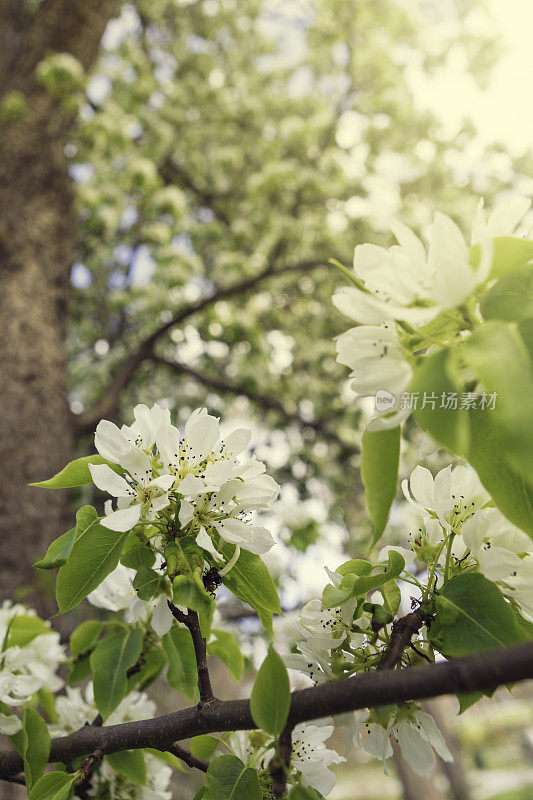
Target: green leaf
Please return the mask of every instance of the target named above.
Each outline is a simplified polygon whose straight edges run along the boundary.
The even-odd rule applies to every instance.
[[[127,537],[122,555],[120,559],[120,564],[137,571],[141,566],[152,567],[155,561],[155,553],[144,543],[139,541],[135,534],[131,533]]]
[[[91,670],[90,655],[85,657],[72,663],[69,668],[67,679],[67,684],[70,686],[76,685],[75,684],[87,679],[91,674]]]
[[[127,670],[135,665],[139,658],[142,650],[143,635],[140,627],[135,629],[118,633],[99,641],[91,655],[90,661],[94,676],[93,681],[95,703],[104,721],[117,707],[126,694],[127,690]]]
[[[244,765],[235,755],[226,754],[216,757],[210,764],[206,777],[205,793],[202,800],[262,800],[263,796],[260,786],[257,771]]]
[[[515,324],[497,320],[493,320],[486,323],[475,331],[464,344],[463,356],[482,383],[487,392],[497,394],[494,410],[485,409],[485,413],[490,414],[491,420],[502,436],[506,458],[527,478],[533,474],[533,367],[528,350]]]
[[[459,703],[459,715],[463,713],[475,704],[485,696],[483,692],[471,692],[469,693],[458,693],[457,696]]]
[[[138,570],[133,581],[133,587],[136,591],[138,596],[141,600],[148,601],[157,594],[161,586],[162,576],[147,566],[141,565]]]
[[[142,690],[153,683],[159,675],[167,662],[166,656],[160,647],[152,647],[143,657],[143,663],[140,670],[131,676],[128,680],[128,692],[135,687]]]
[[[221,742],[218,738],[208,734],[203,734],[191,738],[190,743],[190,751],[197,757],[209,760]]]
[[[435,354],[425,357],[415,373],[411,384],[410,391],[418,396],[418,400],[414,415],[420,426],[448,449],[455,453],[462,453],[468,443],[468,412],[460,407],[460,402],[457,403],[458,409],[440,407],[443,400],[445,405],[450,395],[458,395],[460,388],[452,378],[452,359],[449,350],[443,349]],[[428,402],[429,398],[435,398],[434,407],[432,403]],[[424,397],[426,397],[426,403],[423,409]]]
[[[526,266],[503,277],[481,298],[480,303],[481,312],[486,320],[495,319],[504,320],[512,322],[533,318],[533,266]]]
[[[23,614],[19,614],[12,618],[9,625],[4,647],[6,649],[9,647],[17,646],[22,648],[28,645],[37,636],[50,633],[50,629],[43,620],[36,616],[32,616]]]
[[[56,597],[60,614],[64,613],[74,608],[91,592],[98,587],[107,575],[115,569],[118,563],[126,534],[117,533],[99,525],[97,512],[92,506],[83,506],[77,514],[76,536],[68,562],[59,569],[56,585]]]
[[[209,642],[207,648],[208,652],[220,658],[227,666],[232,677],[238,682],[244,667],[244,659],[237,639],[230,631],[214,630],[212,634],[216,637]]]
[[[352,559],[339,566],[335,571],[339,574],[343,576],[349,573],[352,573],[358,576],[369,575],[373,568],[372,562],[362,559]]]
[[[268,570],[258,555],[253,554],[245,550],[241,550],[241,553],[236,563],[231,570],[224,578],[224,584],[232,593],[251,606],[257,613],[265,629],[272,633],[272,613],[282,614],[278,593],[276,587]],[[234,553],[234,545],[225,545],[222,550],[228,561]]]
[[[208,631],[214,608],[214,601],[212,595],[205,589],[200,572],[196,571],[191,573],[177,575],[173,581],[173,599],[175,604],[197,611],[201,618],[201,624],[202,632],[205,636]]]
[[[53,489],[60,488],[72,488],[92,483],[92,478],[89,469],[89,464],[98,465],[105,464],[118,473],[122,473],[123,469],[119,465],[108,462],[99,455],[95,454],[73,460],[52,478],[28,485],[43,488]]]
[[[503,435],[495,426],[489,412],[478,409],[469,412],[470,430],[470,443],[468,451],[464,454],[477,473],[481,481],[492,497],[495,504],[508,519],[526,532],[533,538],[533,490],[522,475],[509,463],[505,456],[505,441]]]
[[[87,620],[79,625],[72,633],[69,640],[69,647],[71,654],[75,657],[88,652],[94,648],[104,625],[99,620]]]
[[[344,604],[353,596],[354,587],[357,577],[354,573],[347,573],[342,579],[338,587],[336,587],[331,584],[326,585],[323,591],[322,604],[322,609],[334,608]]]
[[[436,600],[437,614],[437,627],[435,632],[439,640],[438,649],[447,657],[456,657],[481,652],[489,649],[508,646],[525,640],[525,636],[517,624],[511,607],[506,601],[496,585],[479,573],[462,573],[445,584]]]
[[[45,716],[48,721],[54,725],[57,721],[57,717],[55,701],[55,696],[53,692],[45,688],[41,688],[36,695],[38,700],[43,710]]]
[[[62,772],[57,771],[41,776],[29,793],[29,800],[68,800],[72,796],[73,786],[78,776]]]
[[[533,241],[519,237],[511,236],[504,236],[494,238],[494,249],[493,260],[490,275],[490,279],[499,278],[524,266],[533,259]],[[480,263],[481,250],[480,245],[477,244],[470,248],[471,256],[471,262],[475,267]]]
[[[381,586],[380,591],[383,597],[384,604],[384,608],[394,616],[397,612],[401,602],[401,591],[398,585],[395,581],[389,581]]]
[[[195,652],[191,635],[189,629],[175,627],[162,637],[162,645],[168,661],[167,682],[174,688],[181,692],[190,700],[194,698],[197,685],[197,668]]]
[[[131,782],[137,785],[146,785],[147,776],[144,756],[141,750],[131,750],[127,751],[121,751],[105,756],[106,760],[115,772],[125,775]]]
[[[251,713],[255,723],[264,731],[273,736],[278,736],[283,730],[287,721],[291,701],[289,677],[284,663],[271,644],[268,653],[259,670],[251,693],[250,704]]]
[[[75,539],[76,529],[74,528],[60,536],[50,545],[44,557],[33,564],[33,567],[44,570],[50,570],[61,566],[66,563],[70,554]]]
[[[365,499],[368,512],[374,528],[372,542],[372,546],[379,540],[387,523],[391,507],[397,492],[398,484],[398,474],[401,437],[401,428],[397,427],[391,430],[365,431],[362,438],[361,461],[361,474],[365,491]]]
[[[29,791],[42,776],[49,758],[51,742],[46,722],[34,708],[26,708],[23,715],[22,744],[22,751],[26,784]]]
[[[357,578],[354,584],[353,591],[354,596],[361,597],[373,590],[381,587],[390,581],[396,580],[398,578],[405,566],[405,560],[400,554],[393,550],[388,551],[388,563],[383,570],[374,575],[362,576]]]
[[[202,787],[195,795],[193,799],[194,800],[205,800],[205,787]]]
[[[300,784],[294,787],[293,788],[289,795],[289,800],[321,800],[321,796],[313,789],[309,787],[305,787]]]

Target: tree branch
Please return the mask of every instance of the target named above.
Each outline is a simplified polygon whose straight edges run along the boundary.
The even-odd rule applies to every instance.
[[[174,618],[186,626],[190,631],[194,646],[198,675],[198,686],[200,697],[200,705],[210,702],[214,699],[207,662],[207,657],[206,640],[202,635],[197,612],[189,609],[186,615],[168,599],[167,604]]]
[[[183,308],[146,338],[129,355],[115,374],[103,393],[102,398],[95,408],[88,412],[74,417],[74,423],[79,432],[90,432],[102,418],[108,418],[114,415],[122,392],[130,383],[141,364],[152,356],[154,347],[157,341],[174,327],[182,323],[187,319],[220,301],[242,295],[255,288],[268,279],[294,273],[305,272],[327,264],[323,260],[317,259],[304,260],[278,269],[274,268],[275,258],[258,274],[226,287],[220,288],[211,295]]]
[[[320,418],[313,421],[305,420],[298,411],[292,412],[288,410],[278,398],[272,395],[258,393],[241,384],[235,384],[216,378],[212,378],[185,364],[152,354],[149,359],[154,363],[162,365],[176,372],[190,375],[195,380],[203,385],[223,393],[244,396],[263,409],[276,411],[289,421],[295,422],[301,427],[311,428],[324,439],[338,446],[343,454],[348,458],[359,452],[359,448],[350,445],[342,441],[334,431],[330,428],[325,420]]]
[[[196,756],[177,742],[174,742],[166,751],[174,755],[192,768],[198,769],[206,773],[209,766],[209,762]]]
[[[394,621],[391,634],[391,640],[377,669],[382,670],[393,669],[402,658],[404,650],[410,642],[413,635],[418,632],[427,620],[421,609],[417,609],[406,616]]]
[[[278,745],[278,751],[269,764],[269,770],[272,780],[272,789],[275,796],[280,798],[284,796],[287,788],[287,778],[289,771],[292,753],[292,726],[287,725],[282,732],[279,738]]]
[[[490,651],[449,661],[400,670],[382,670],[316,686],[292,693],[288,725],[292,726],[309,721],[360,709],[404,701],[431,698],[439,695],[488,690],[510,683],[533,678],[533,641],[524,644]],[[177,741],[201,734],[237,730],[250,730],[256,727],[251,714],[249,700],[222,701],[214,698],[211,702],[151,719],[98,728],[87,726],[72,734],[53,740],[48,761],[65,763],[94,752],[99,748],[105,754],[131,749],[151,747],[166,751]],[[7,776],[19,774],[23,767],[22,758],[14,751],[0,753],[0,774]]]

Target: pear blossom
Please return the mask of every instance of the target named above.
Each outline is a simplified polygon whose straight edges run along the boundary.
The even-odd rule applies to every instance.
[[[332,735],[334,726],[319,722],[314,724],[307,724],[299,725],[294,728],[292,739],[292,745],[291,767],[299,774],[303,784],[316,790],[325,797],[330,794],[336,783],[336,775],[328,768],[333,764],[345,762],[345,758],[341,756],[334,750],[328,748],[324,742]]]
[[[509,577],[521,569],[523,562],[521,556],[526,554],[531,548],[531,541],[525,532],[521,530],[508,521],[496,508],[487,508],[480,511],[464,524],[462,540],[458,541],[459,550],[454,549],[454,555],[461,559],[468,550],[477,561],[481,572],[491,581],[500,581]]]
[[[459,533],[463,524],[490,501],[490,496],[483,486],[474,470],[466,466],[459,465],[454,468],[448,467],[438,472],[434,479],[429,470],[421,466],[416,467],[409,479],[402,482],[402,489],[407,501],[424,513],[436,517],[445,530]]]
[[[509,587],[510,591],[505,592],[519,604],[522,615],[528,622],[533,622],[533,553],[528,553],[523,559],[519,569],[516,572],[505,578],[505,584]]]
[[[169,505],[168,491],[175,481],[172,475],[163,475],[153,478],[149,457],[144,453],[139,452],[135,454],[129,454],[127,459],[123,457],[122,461],[128,464],[131,479],[129,480],[116,473],[107,465],[88,465],[94,483],[100,489],[107,492],[117,499],[117,510],[107,515],[100,521],[101,525],[117,532],[125,532],[132,529],[142,518],[148,521],[154,519],[156,513]]]
[[[484,202],[483,198],[479,200],[472,231],[472,244],[478,243],[488,238],[492,238],[514,234],[516,228],[531,206],[531,199],[518,195],[514,195],[496,206],[488,217],[484,208]]]
[[[107,420],[101,420],[97,426],[95,436],[95,446],[102,457],[108,461],[125,466],[122,462],[133,450],[147,451],[151,449],[155,441],[159,428],[170,423],[170,411],[155,404],[151,409],[143,404],[139,404],[133,410],[135,421],[131,426],[123,425],[120,429],[113,423]]]
[[[386,772],[386,762],[393,754],[391,736],[399,743],[402,756],[417,774],[429,778],[432,774],[436,765],[435,751],[445,761],[453,761],[453,757],[448,748],[432,716],[418,708],[413,703],[399,708],[385,720],[381,711],[373,712],[366,710],[357,714],[354,738],[354,744],[382,761]]]
[[[57,692],[63,685],[63,681],[56,674],[59,666],[65,659],[64,649],[59,642],[59,633],[52,631],[34,636],[25,646],[13,645],[7,646],[9,629],[12,622],[17,616],[36,616],[34,611],[21,605],[14,605],[5,600],[0,609],[0,703],[10,707],[22,707],[28,704],[35,693],[41,689]],[[0,716],[0,732],[10,736],[20,730],[20,720],[13,714],[2,712]]]
[[[337,337],[337,362],[351,369],[351,388],[361,396],[375,395],[380,389],[384,389],[397,396],[407,389],[412,379],[413,370],[400,345],[395,325],[390,320],[378,325],[364,325],[352,328]]]
[[[344,762],[347,760],[325,745],[325,741],[330,737],[334,729],[327,721],[318,721],[313,724],[302,724],[295,727],[292,733],[291,769],[297,773],[299,779],[303,785],[311,787],[325,797],[330,794],[336,783],[336,777],[329,767],[333,764]],[[266,769],[270,760],[274,755],[274,748],[268,745],[259,743],[251,738],[250,732],[244,731],[238,731],[230,734],[226,742],[234,753],[245,765],[260,769]]]

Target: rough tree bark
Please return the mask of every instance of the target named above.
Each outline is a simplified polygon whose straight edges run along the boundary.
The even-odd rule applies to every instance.
[[[69,276],[75,244],[76,228],[72,206],[73,192],[64,151],[76,117],[50,96],[35,77],[35,67],[46,56],[53,52],[71,53],[87,70],[94,60],[107,22],[119,7],[119,0],[45,0],[31,13],[23,0],[4,0],[0,5],[0,105],[16,91],[24,97],[26,108],[21,115],[0,125],[0,530],[2,557],[0,564],[0,597],[12,596],[14,589],[32,579],[31,560],[63,529],[67,499],[65,494],[28,488],[27,483],[50,476],[72,456],[73,434],[67,400],[67,383],[64,349],[65,319],[69,293]]]

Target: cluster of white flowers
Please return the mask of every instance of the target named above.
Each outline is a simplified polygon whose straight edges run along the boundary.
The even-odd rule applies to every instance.
[[[11,735],[21,729],[21,722],[16,715],[8,713],[7,707],[23,707],[30,702],[34,694],[43,688],[55,693],[63,686],[63,682],[56,674],[58,667],[65,659],[64,649],[59,642],[59,633],[45,630],[50,626],[35,615],[34,611],[21,605],[14,605],[5,600],[0,609],[0,733]]]
[[[417,774],[430,778],[436,765],[435,751],[444,761],[453,761],[453,757],[448,748],[440,731],[431,715],[421,710],[419,704],[409,703],[384,716],[381,711],[362,711],[357,715],[353,742],[358,747],[363,747],[365,751],[381,760],[386,771],[386,762],[393,754],[391,740],[392,736],[399,745],[403,757]]]
[[[298,778],[304,786],[309,786],[318,791],[325,797],[331,792],[336,783],[336,775],[328,768],[333,764],[344,762],[345,758],[341,756],[334,750],[327,747],[325,742],[331,735],[334,729],[329,719],[309,724],[296,725],[292,733],[291,769],[298,773]],[[239,731],[231,734],[228,738],[227,743],[237,757],[241,759],[245,765],[258,769],[266,769],[275,751],[270,745],[260,746],[251,737],[249,732]]]
[[[452,571],[476,568],[488,579],[498,583],[504,595],[519,605],[522,614],[528,621],[533,621],[533,555],[529,536],[506,519],[497,508],[491,507],[491,499],[474,470],[467,466],[446,467],[434,477],[427,468],[417,466],[407,481],[403,481],[402,488],[406,499],[415,512],[414,530],[410,534],[411,553],[404,548],[396,548],[409,563],[415,558],[427,564],[436,563],[442,566],[446,554],[444,546],[446,538],[452,536],[450,551],[452,558]],[[391,547],[381,550],[379,558],[384,559]]]
[[[264,463],[242,454],[251,439],[251,431],[239,428],[222,439],[218,421],[204,409],[198,409],[191,414],[182,433],[171,424],[169,411],[155,404],[152,408],[139,404],[134,410],[134,424],[120,428],[105,419],[96,428],[95,444],[100,455],[110,463],[119,465],[124,474],[117,474],[109,465],[89,465],[93,481],[101,489],[116,498],[117,509],[113,512],[108,506],[101,524],[115,531],[128,531],[141,522],[160,526],[167,529],[169,524],[177,524],[196,538],[199,545],[218,557],[220,548],[226,543],[234,543],[237,555],[241,547],[257,554],[266,553],[275,542],[268,531],[254,522],[254,512],[269,507],[279,493],[279,486],[265,471]]]
[[[333,302],[337,309],[359,325],[337,337],[337,361],[351,369],[352,389],[362,396],[374,395],[380,390],[386,390],[398,397],[408,388],[412,377],[412,350],[406,338],[406,332],[412,333],[428,324],[442,312],[463,305],[478,287],[487,282],[492,264],[494,238],[512,234],[532,203],[524,197],[516,197],[498,206],[487,219],[481,201],[478,207],[472,233],[472,243],[480,246],[479,265],[472,267],[469,247],[459,228],[450,217],[437,212],[428,235],[428,250],[411,230],[398,221],[392,229],[398,243],[388,250],[372,244],[356,246],[354,256],[354,286],[344,287],[334,295]],[[394,426],[409,413],[404,409],[386,417],[378,418],[371,426]]]
[[[146,770],[146,785],[141,786],[130,781],[124,775],[115,773],[106,761],[101,762],[94,772],[91,782],[90,796],[97,798],[112,797],[117,800],[171,800],[172,794],[168,789],[172,773],[172,769],[150,753],[143,753]],[[67,735],[94,721],[98,713],[94,700],[93,686],[90,682],[83,693],[79,688],[66,687],[66,694],[56,699],[57,722],[49,727],[52,736],[60,736]],[[134,691],[127,695],[107,720],[106,724],[113,725],[125,722],[134,722],[154,717],[156,710],[155,703],[149,699],[145,693]]]

